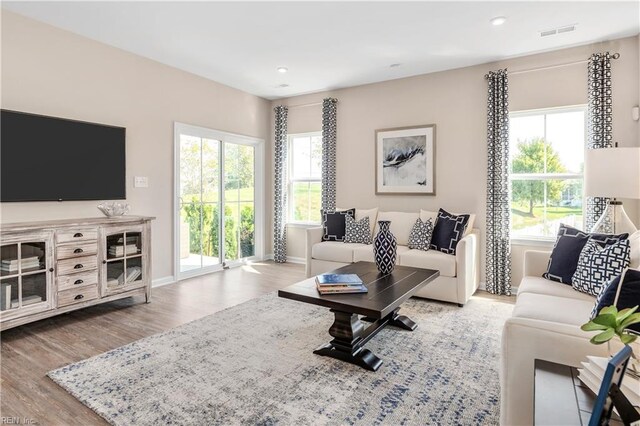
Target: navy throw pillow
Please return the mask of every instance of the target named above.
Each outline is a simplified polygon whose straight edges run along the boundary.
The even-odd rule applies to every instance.
[[[355,216],[355,208],[343,211],[329,212],[323,211],[321,212],[324,231],[322,241],[335,241],[344,242],[346,231],[346,225],[345,216],[348,215],[354,218]]]
[[[570,285],[572,284],[572,279],[576,271],[579,258],[583,248],[590,239],[596,242],[602,247],[606,247],[628,238],[628,233],[616,235],[604,234],[591,234],[564,224],[560,224],[556,241],[551,254],[548,265],[547,270],[543,275],[544,278]]]
[[[591,314],[591,319],[595,318],[600,311],[606,307],[615,305],[618,310],[629,308],[640,305],[640,270],[632,269],[629,268],[620,275],[609,282],[603,289],[598,296],[593,310]],[[635,324],[627,328],[640,334],[640,324]],[[614,304],[618,290],[620,286],[620,291],[617,302]]]
[[[453,215],[440,208],[431,239],[430,248],[436,250],[449,254],[455,254],[458,242],[463,238],[470,216],[471,215]]]

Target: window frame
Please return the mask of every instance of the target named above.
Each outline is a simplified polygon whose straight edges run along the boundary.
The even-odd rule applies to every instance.
[[[320,136],[318,137],[322,138],[322,131],[315,131],[309,132],[287,134],[287,198],[288,202],[287,213],[287,225],[295,227],[313,227],[321,225],[322,221],[298,221],[294,220],[295,210],[294,212],[293,193],[293,184],[301,182],[308,183],[319,183],[322,187],[322,178],[321,176],[317,178],[311,176],[294,178],[292,173],[293,169],[292,161],[294,148],[293,147],[293,141],[295,138]]]
[[[552,114],[576,112],[582,112],[584,116],[584,133],[585,137],[584,141],[583,152],[587,149],[587,104],[580,104],[576,105],[544,108],[516,111],[509,112],[509,119],[534,116],[545,115],[544,136],[546,141],[547,128],[546,116]],[[511,172],[512,165],[510,157],[509,162],[509,202],[511,210],[512,196],[512,182],[515,180],[535,180],[541,181],[554,180],[573,180],[578,179],[582,181],[584,189],[584,171],[581,173],[519,173],[515,174]],[[519,245],[547,245],[551,244],[556,240],[556,236],[545,236],[525,235],[513,236],[513,221],[510,222],[510,240],[512,244]],[[582,201],[582,215],[584,221],[586,206],[586,198],[583,190]],[[511,149],[511,140],[508,141]]]

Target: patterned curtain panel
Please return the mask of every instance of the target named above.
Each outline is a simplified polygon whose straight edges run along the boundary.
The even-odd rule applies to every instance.
[[[587,139],[587,149],[607,148],[612,147],[612,99],[611,70],[611,57],[609,52],[592,54],[588,62],[588,82]],[[603,197],[587,197],[586,202],[585,225],[583,229],[587,232],[591,230],[606,208],[608,199]],[[605,232],[611,232],[610,228]]]
[[[274,164],[274,219],[273,240],[274,261],[278,263],[282,263],[286,262],[286,226],[287,204],[287,124],[288,108],[285,106],[278,106],[274,108],[275,114],[275,141]]]
[[[327,98],[323,100],[322,119],[322,197],[321,208],[325,211],[335,211],[336,205],[336,149],[337,127],[337,99],[331,98]]]
[[[486,239],[486,289],[492,294],[511,295],[511,275],[510,234],[509,137],[508,87],[507,69],[489,72],[485,77],[488,82],[487,136],[488,152]]]

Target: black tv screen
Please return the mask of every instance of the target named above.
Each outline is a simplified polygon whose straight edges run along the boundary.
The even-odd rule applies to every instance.
[[[0,120],[0,202],[36,201],[101,200],[126,199],[125,128],[51,117],[6,110],[2,110]]]

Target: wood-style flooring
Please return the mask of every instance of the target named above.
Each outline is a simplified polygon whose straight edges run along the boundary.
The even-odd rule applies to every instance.
[[[7,417],[18,417],[19,422],[44,425],[104,425],[105,421],[49,379],[45,374],[50,370],[91,357],[150,335],[156,334],[287,286],[304,279],[304,265],[265,262],[243,266],[153,289],[151,303],[145,305],[143,298],[126,299],[83,309],[5,331],[1,334],[0,383],[0,424],[17,421]],[[499,302],[512,303],[515,298],[497,297],[479,291],[476,297],[489,297]]]

